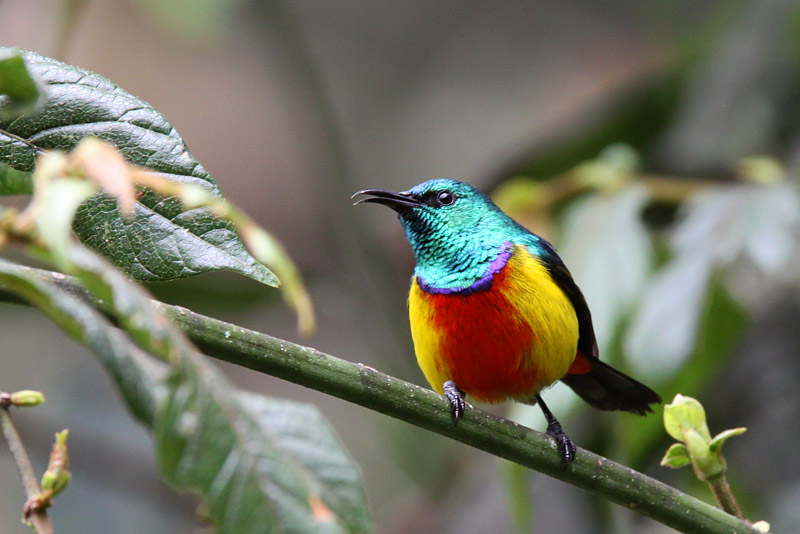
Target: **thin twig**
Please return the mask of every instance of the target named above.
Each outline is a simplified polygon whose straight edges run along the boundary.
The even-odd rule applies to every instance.
[[[739,518],[744,519],[743,514],[732,492],[724,474],[718,477],[707,481],[718,503],[726,512]]]
[[[19,435],[12,421],[7,407],[0,406],[0,426],[3,434],[9,445],[9,449],[15,462],[19,474],[24,486],[28,503],[32,503],[37,500],[41,492],[33,467]],[[53,526],[44,508],[32,507],[30,519],[38,534],[53,534]]]

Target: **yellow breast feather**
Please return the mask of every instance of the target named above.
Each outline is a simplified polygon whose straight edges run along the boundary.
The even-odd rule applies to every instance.
[[[408,303],[412,338],[418,363],[426,378],[435,391],[442,393],[442,385],[446,380],[450,380],[451,376],[448,369],[443,368],[443,362],[440,356],[440,348],[441,338],[435,323],[435,307],[429,304],[428,300],[414,277],[411,286]]]
[[[543,387],[549,386],[563,377],[576,356],[579,333],[579,328],[577,316],[570,300],[552,278],[544,265],[523,246],[518,245],[514,254],[509,261],[509,277],[508,286],[504,291],[509,300],[514,303],[517,312],[516,319],[527,322],[534,334],[536,341],[533,350],[523,358],[523,364],[537,368]]]

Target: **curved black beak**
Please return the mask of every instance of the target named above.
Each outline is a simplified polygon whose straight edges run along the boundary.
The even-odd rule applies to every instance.
[[[391,208],[399,213],[422,205],[423,203],[412,195],[409,191],[400,192],[396,192],[380,189],[365,189],[352,194],[351,199],[359,195],[372,195],[371,197],[363,198],[355,202],[354,205],[369,202],[382,204]]]

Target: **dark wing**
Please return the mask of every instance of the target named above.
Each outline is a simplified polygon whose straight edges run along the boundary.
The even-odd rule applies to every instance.
[[[660,396],[648,387],[599,360],[598,350],[590,313],[586,300],[566,267],[551,245],[538,237],[537,252],[552,278],[570,300],[575,310],[579,325],[579,337],[575,361],[567,374],[561,380],[593,407],[603,410],[622,410],[643,415],[653,410],[648,405],[661,402]]]
[[[586,357],[598,358],[598,350],[590,311],[582,293],[574,281],[569,271],[550,243],[543,239],[539,238],[538,247],[541,252],[539,256],[552,278],[570,300],[575,310],[579,326],[578,351]]]

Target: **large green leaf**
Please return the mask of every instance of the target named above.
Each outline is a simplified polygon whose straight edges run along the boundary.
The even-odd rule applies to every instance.
[[[166,479],[181,488],[198,492],[204,499],[208,513],[221,532],[252,533],[279,531],[298,534],[307,532],[362,533],[372,531],[359,472],[332,431],[313,407],[270,400],[237,392],[156,309],[146,293],[85,248],[76,246],[71,257],[74,269],[90,291],[106,303],[107,309],[143,348],[172,364],[166,399],[156,411],[154,430],[159,466]]]
[[[196,492],[203,501],[205,513],[221,533],[258,534],[265,532],[304,533],[366,533],[373,532],[359,471],[330,427],[314,406],[272,399],[235,389],[156,311],[145,294],[99,258],[78,247],[72,257],[76,270],[88,290],[103,301],[104,311],[112,315],[139,346],[84,301],[38,276],[36,271],[0,260],[0,288],[14,293],[41,308],[68,333],[93,349],[110,371],[135,414],[153,430],[158,464],[163,476],[177,488]],[[169,361],[171,365],[147,357],[142,349]]]
[[[310,532],[331,533],[366,533],[372,531],[359,473],[332,430],[313,406],[242,393],[234,396],[218,373],[192,366],[184,366],[173,375],[167,402],[158,413],[155,435],[158,454],[159,469],[166,479],[178,487],[193,490],[205,497],[206,513],[223,532],[249,533],[280,532],[303,534]]]
[[[28,69],[44,83],[49,101],[39,112],[12,120],[0,118],[0,194],[17,194],[31,191],[30,177],[38,153],[43,149],[71,150],[83,138],[94,135],[116,145],[130,162],[164,174],[172,181],[202,185],[215,195],[221,195],[212,177],[191,155],[179,134],[155,109],[97,74],[30,52],[23,52]],[[219,270],[233,270],[269,285],[276,285],[277,281],[272,272],[254,259],[244,248],[231,223],[214,217],[207,209],[183,209],[179,202],[147,193],[137,203],[134,217],[129,220],[120,218],[113,199],[99,196],[85,203],[79,211],[74,227],[82,241],[139,280],[153,281],[166,280]],[[29,183],[22,182],[21,177],[26,175]],[[10,49],[0,48],[0,54]]]

